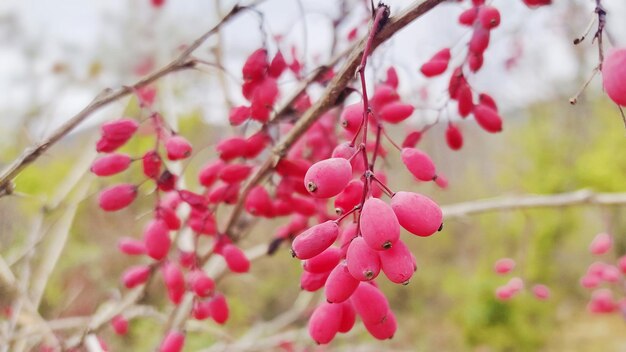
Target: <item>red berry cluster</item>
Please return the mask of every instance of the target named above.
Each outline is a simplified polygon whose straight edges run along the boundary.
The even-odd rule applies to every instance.
[[[119,251],[128,255],[148,257],[152,262],[131,267],[122,276],[123,285],[130,288],[146,283],[157,270],[161,271],[170,302],[178,306],[186,293],[194,297],[190,316],[198,320],[210,318],[222,325],[228,318],[228,307],[225,296],[215,291],[214,281],[201,268],[208,255],[222,256],[231,272],[247,273],[251,264],[242,250],[233,243],[230,223],[223,232],[218,229],[216,214],[218,207],[241,204],[250,216],[269,218],[290,216],[288,222],[279,228],[269,248],[270,255],[284,242],[290,241],[293,255],[303,261],[302,288],[309,291],[324,289],[327,302],[317,307],[310,320],[309,331],[316,343],[329,343],[337,333],[350,332],[358,315],[371,335],[379,339],[392,338],[398,326],[385,296],[374,281],[382,271],[392,283],[407,284],[417,267],[415,258],[400,236],[402,228],[419,237],[430,236],[442,228],[442,210],[429,197],[413,192],[393,191],[388,187],[386,173],[376,163],[387,156],[383,138],[399,151],[405,168],[418,180],[446,186],[447,182],[428,155],[416,147],[424,131],[409,131],[400,147],[389,138],[386,132],[388,124],[399,124],[413,115],[414,107],[402,101],[398,92],[399,79],[395,69],[389,67],[385,81],[375,84],[372,96],[368,97],[365,81],[365,68],[374,35],[369,35],[360,67],[362,101],[330,110],[315,121],[290,149],[279,154],[268,183],[264,186],[252,177],[263,153],[269,150],[276,137],[290,132],[294,123],[272,118],[281,93],[278,80],[289,71],[300,80],[302,67],[292,47],[292,60],[289,64],[278,50],[271,59],[266,48],[257,49],[247,58],[242,69],[243,83],[240,91],[248,103],[231,109],[229,124],[257,130],[223,139],[215,147],[219,158],[209,161],[198,171],[197,180],[203,191],[195,192],[178,185],[179,176],[168,164],[189,158],[192,152],[191,144],[167,126],[160,114],[150,110],[155,91],[142,89],[137,92],[155,137],[155,146],[138,159],[116,151],[132,138],[141,125],[133,119],[122,119],[104,124],[96,149],[106,155],[93,162],[92,171],[99,176],[110,176],[127,170],[134,161],[140,161],[145,180],[139,184],[119,184],[103,190],[99,197],[100,208],[114,212],[128,206],[137,198],[140,185],[151,185],[156,197],[151,220],[146,224],[142,239],[124,238],[119,241]],[[480,126],[489,132],[501,131],[501,122],[494,99],[482,92],[476,100],[463,71],[466,66],[474,73],[482,67],[482,56],[489,43],[490,31],[499,25],[500,19],[497,9],[475,0],[472,7],[461,16],[461,23],[472,27],[474,32],[467,57],[451,74],[448,92],[451,99],[457,101],[459,113],[463,118],[473,113]],[[421,68],[430,78],[445,72],[451,59],[450,49],[443,49]],[[161,351],[178,352],[184,343],[184,331],[172,329],[162,341]],[[186,252],[172,246],[184,228],[196,234],[194,251]],[[286,108],[294,119],[311,107],[311,97],[305,92]],[[449,122],[446,139],[452,150],[461,148],[463,141],[459,128]],[[112,320],[113,329],[122,335],[128,328],[128,320],[121,314]],[[376,12],[373,28],[378,28],[390,13],[382,4]],[[333,70],[327,70],[316,83],[324,85],[332,78]],[[199,241],[212,247],[209,253],[198,253]],[[328,198],[334,198],[335,212],[327,212]]]
[[[585,274],[580,280],[581,286],[587,289],[593,289],[590,300],[587,306],[588,311],[595,314],[604,314],[618,312],[623,313],[626,320],[626,298],[624,290],[624,277],[626,274],[626,254],[617,260],[616,265],[609,264],[602,261],[597,261],[590,264]],[[613,246],[613,240],[612,236],[606,233],[598,233],[589,246],[589,250],[593,255],[600,256],[605,255],[610,251]],[[623,298],[617,300],[614,296],[615,292]],[[603,283],[608,287],[601,287]]]
[[[498,112],[498,108],[492,97],[485,93],[480,93],[476,98],[472,88],[466,78],[467,72],[476,73],[483,67],[484,53],[488,47],[490,42],[491,31],[498,27],[500,23],[500,13],[494,6],[485,5],[485,0],[471,0],[472,7],[461,13],[458,20],[461,25],[472,27],[472,35],[468,45],[467,54],[462,62],[452,70],[448,86],[448,92],[450,99],[457,102],[458,115],[463,119],[472,114],[479,126],[489,133],[496,133],[502,131],[502,120]],[[425,63],[421,66],[420,70],[424,76],[429,77],[439,76],[447,71],[452,57],[450,48],[444,48],[436,53]],[[445,136],[446,141],[451,150],[458,150],[462,148],[463,142],[462,132],[457,125],[449,121]]]

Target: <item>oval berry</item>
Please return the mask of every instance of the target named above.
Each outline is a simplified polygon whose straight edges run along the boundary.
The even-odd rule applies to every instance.
[[[418,236],[424,237],[432,235],[441,227],[443,215],[440,207],[433,201],[429,198],[420,194],[411,192],[401,192],[395,193],[391,200],[391,207],[400,225],[408,231]]]
[[[116,211],[124,208],[134,201],[137,195],[137,187],[132,184],[118,184],[105,189],[99,194],[98,200],[100,208],[106,211]]]
[[[478,124],[486,131],[492,133],[496,133],[502,131],[502,119],[495,110],[485,105],[480,104],[475,106],[473,110],[473,114]]]
[[[358,237],[353,239],[348,246],[346,257],[346,261],[349,272],[354,278],[360,281],[368,281],[377,277],[381,269],[380,259],[377,251],[371,248],[362,237]]]
[[[399,240],[391,249],[379,253],[380,256],[381,268],[384,273],[391,282],[407,285],[409,281],[416,270],[417,266],[415,259],[410,250],[402,240]]]
[[[321,253],[329,247],[331,246],[338,236],[339,227],[336,222],[329,220],[325,222],[312,227],[300,234],[295,238],[292,244],[292,252],[293,256],[303,260],[312,258]]]
[[[355,279],[350,273],[346,263],[342,262],[335,267],[330,273],[325,283],[325,295],[328,302],[335,303],[340,303],[346,301],[355,291],[359,284],[359,280]]]
[[[377,198],[369,198],[364,203],[360,218],[360,229],[363,239],[369,247],[378,251],[391,248],[395,242],[400,238],[400,225],[391,207],[383,201]]]
[[[348,160],[341,158],[332,158],[320,161],[312,165],[308,170],[304,178],[304,185],[310,194],[317,198],[328,198],[338,195],[347,185],[352,177],[352,167]]]
[[[159,352],[178,352],[182,351],[184,345],[185,339],[185,335],[178,331],[169,331],[166,336],[162,342],[159,348]]]
[[[367,282],[361,282],[356,290],[353,294],[350,299],[357,313],[365,324],[373,324],[381,322],[385,319],[389,310],[389,303],[383,293],[375,286]]]
[[[316,308],[309,320],[308,329],[311,338],[318,344],[326,344],[332,341],[339,330],[341,319],[342,308],[341,305],[328,303],[323,303]]]
[[[436,174],[435,165],[427,154],[415,148],[403,148],[401,152],[401,157],[403,162],[407,168],[418,180],[425,181],[431,181],[435,178]]]
[[[316,256],[310,259],[303,261],[303,269],[310,272],[315,273],[320,273],[327,272],[333,269],[339,262],[341,254],[341,250],[336,247],[330,247],[323,252]]]
[[[184,159],[190,156],[192,152],[192,147],[190,143],[184,138],[180,136],[176,135],[171,137],[166,141],[165,146],[166,151],[168,159],[173,161],[178,160]]]
[[[126,170],[129,166],[132,160],[128,155],[119,153],[115,153],[96,159],[89,170],[97,176],[108,176],[116,174]]]

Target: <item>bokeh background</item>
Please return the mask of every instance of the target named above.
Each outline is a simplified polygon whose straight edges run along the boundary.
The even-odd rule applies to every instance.
[[[388,342],[374,341],[362,327],[319,350],[496,351],[626,351],[626,324],[622,315],[590,315],[585,308],[591,294],[577,284],[589,264],[597,260],[586,249],[596,233],[607,231],[615,235],[616,245],[602,260],[613,261],[626,252],[625,207],[582,206],[496,212],[447,221],[443,231],[427,239],[404,236],[416,255],[420,268],[408,286],[394,286],[380,280],[400,323],[397,335]],[[494,33],[484,69],[469,81],[498,100],[505,121],[503,133],[489,136],[471,121],[459,121],[466,141],[462,150],[454,153],[444,143],[445,124],[434,126],[420,143],[451,182],[447,189],[416,182],[399,167],[399,157],[391,152],[388,162],[391,188],[424,192],[443,205],[485,198],[530,194],[552,194],[588,189],[598,192],[626,192],[626,133],[618,110],[601,92],[601,77],[596,77],[574,107],[567,102],[589,76],[599,57],[590,37],[577,47],[572,44],[592,20],[595,0],[557,1],[553,6],[530,11],[518,0],[493,0],[502,13],[503,23]],[[185,45],[211,26],[235,1],[169,1],[156,10],[148,0],[83,1],[4,0],[0,7],[0,168],[16,158],[23,149],[46,136],[83,107],[104,88],[128,84],[168,62]],[[139,181],[139,175],[127,174],[103,181],[86,172],[94,156],[99,122],[139,113],[135,99],[122,99],[95,114],[16,179],[16,196],[0,198],[0,256],[16,271],[25,259],[34,262],[29,278],[51,275],[42,292],[41,314],[50,319],[91,315],[101,302],[120,295],[119,274],[139,259],[123,257],[115,247],[120,236],[140,236],[150,205],[149,200],[135,202],[129,210],[110,214],[97,209],[96,192],[114,181]],[[173,74],[159,81],[156,107],[166,119],[193,143],[197,152],[185,168],[185,182],[193,188],[197,169],[213,155],[212,146],[232,130],[227,121],[228,105],[245,102],[238,89],[242,60],[264,42],[289,54],[292,46],[308,72],[331,57],[334,18],[346,17],[337,30],[337,51],[347,48],[346,35],[357,25],[360,37],[366,34],[367,1],[267,0],[258,7],[264,17],[251,13],[235,19],[198,51],[198,56],[220,61],[225,70],[209,67]],[[386,68],[393,64],[400,73],[400,94],[419,108],[407,124],[416,128],[434,121],[436,114],[420,107],[438,106],[443,101],[446,78],[426,80],[417,69],[441,47],[453,47],[453,53],[461,52],[469,33],[455,22],[464,5],[446,4],[418,20],[376,51],[369,67],[370,83],[383,79]],[[186,351],[210,348],[213,343],[235,341],[263,321],[271,321],[303,299],[319,300],[319,294],[303,298],[299,286],[300,265],[284,247],[276,255],[256,260],[249,274],[225,276],[218,284],[228,296],[232,317],[224,328],[207,321],[203,330],[188,335]],[[553,296],[547,301],[537,301],[528,290],[505,303],[494,299],[494,289],[509,279],[493,274],[493,263],[500,257],[512,257],[519,263],[513,274],[524,279],[528,287],[537,282],[549,285]],[[116,338],[109,328],[100,333],[114,351],[150,351],[162,337],[159,318],[133,319],[129,335]],[[615,47],[626,45],[626,3],[620,0],[603,0],[608,12],[608,32]],[[306,312],[279,331],[299,349],[316,349],[305,333]],[[242,243],[244,249],[268,242],[281,221],[260,221]],[[50,269],[27,250],[34,239],[37,250],[62,252],[59,262]],[[143,303],[161,307],[168,306],[157,281]],[[139,155],[151,138],[145,136],[125,147],[127,152]],[[389,1],[393,13],[409,5],[410,1]],[[394,127],[391,134],[400,141],[407,125]],[[15,293],[0,289],[0,305]],[[280,83],[286,92],[297,83],[293,78]],[[623,296],[624,286],[614,289]]]

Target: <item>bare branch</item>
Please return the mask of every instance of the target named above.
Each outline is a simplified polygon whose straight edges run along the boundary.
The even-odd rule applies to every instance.
[[[547,195],[527,195],[506,197],[473,201],[444,206],[442,206],[444,217],[448,219],[489,212],[514,210],[534,208],[563,207],[589,204],[592,205],[604,205],[609,206],[626,205],[626,193],[595,193],[589,190],[580,190],[575,192]]]

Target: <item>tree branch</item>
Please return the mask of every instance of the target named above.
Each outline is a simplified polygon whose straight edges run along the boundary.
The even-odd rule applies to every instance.
[[[589,204],[594,205],[604,205],[609,206],[626,205],[626,193],[596,193],[589,190],[580,190],[572,192],[548,195],[528,195],[505,197],[472,201],[444,206],[441,207],[445,218],[447,219],[464,217],[465,216],[497,211],[518,210],[522,209],[535,208],[564,207]]]

